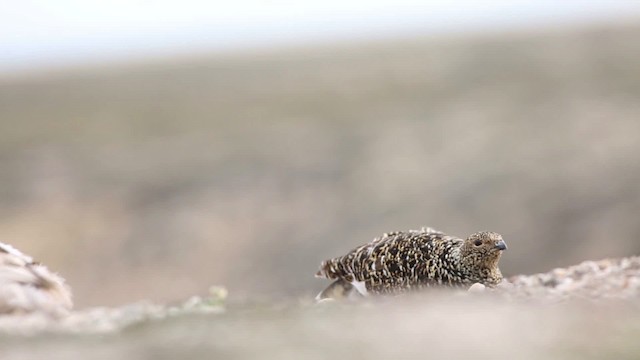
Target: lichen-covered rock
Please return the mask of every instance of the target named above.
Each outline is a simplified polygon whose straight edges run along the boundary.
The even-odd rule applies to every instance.
[[[71,292],[61,277],[50,271],[44,266],[36,262],[30,257],[22,253],[9,245],[0,243],[0,315],[7,314],[23,314],[37,312],[53,316],[60,316],[66,314],[72,307]]]
[[[610,298],[626,299],[640,297],[640,256],[615,259],[607,259],[596,261],[586,261],[577,265],[566,268],[559,268],[545,273],[514,276],[504,281],[512,286],[508,288],[498,288],[502,293],[516,297],[536,297],[541,299],[558,300],[570,298],[582,298],[594,300]]]

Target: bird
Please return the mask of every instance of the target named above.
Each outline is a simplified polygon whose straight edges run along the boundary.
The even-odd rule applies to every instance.
[[[68,314],[73,305],[71,291],[63,278],[47,269],[44,265],[34,261],[31,257],[24,254],[10,245],[0,242],[0,315],[18,315],[34,313],[39,313],[54,317],[60,317]]]
[[[433,287],[468,288],[477,283],[490,287],[496,287],[503,279],[498,263],[503,251],[508,248],[500,233],[485,231],[477,232],[464,239],[449,235],[429,227],[423,227],[419,230],[399,231],[386,233],[370,242],[354,249],[343,256],[336,257],[322,262],[316,276],[334,281],[317,296],[316,300],[352,298],[389,294],[393,295]]]

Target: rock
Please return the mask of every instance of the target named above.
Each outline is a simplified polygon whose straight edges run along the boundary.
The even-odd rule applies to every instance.
[[[486,288],[486,286],[482,284],[478,283],[474,283],[468,290],[469,292],[474,293],[480,293],[485,292]]]
[[[71,292],[62,277],[50,271],[43,265],[33,261],[33,259],[9,245],[0,243],[0,314],[25,314],[38,312],[51,316],[58,317],[66,315],[72,307]]]

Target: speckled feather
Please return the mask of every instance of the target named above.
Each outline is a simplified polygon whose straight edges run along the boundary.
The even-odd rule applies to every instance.
[[[361,246],[342,256],[322,262],[320,269],[316,276],[337,280],[318,297],[332,297],[324,292],[338,284],[353,285],[362,296],[371,293],[378,294],[399,293],[414,289],[434,286],[467,287],[475,283],[479,283],[489,286],[495,286],[503,279],[497,264],[501,253],[506,247],[500,235],[492,232],[480,232],[472,235],[466,240],[447,235],[431,228],[423,228],[419,230],[387,233],[367,244]],[[482,244],[474,246],[473,241]],[[500,243],[500,248],[496,247]]]

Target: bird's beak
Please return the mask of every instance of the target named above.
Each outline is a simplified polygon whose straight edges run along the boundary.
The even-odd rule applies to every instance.
[[[507,248],[507,247],[506,243],[502,240],[500,240],[497,244],[496,242],[495,248],[499,250],[506,250]]]

